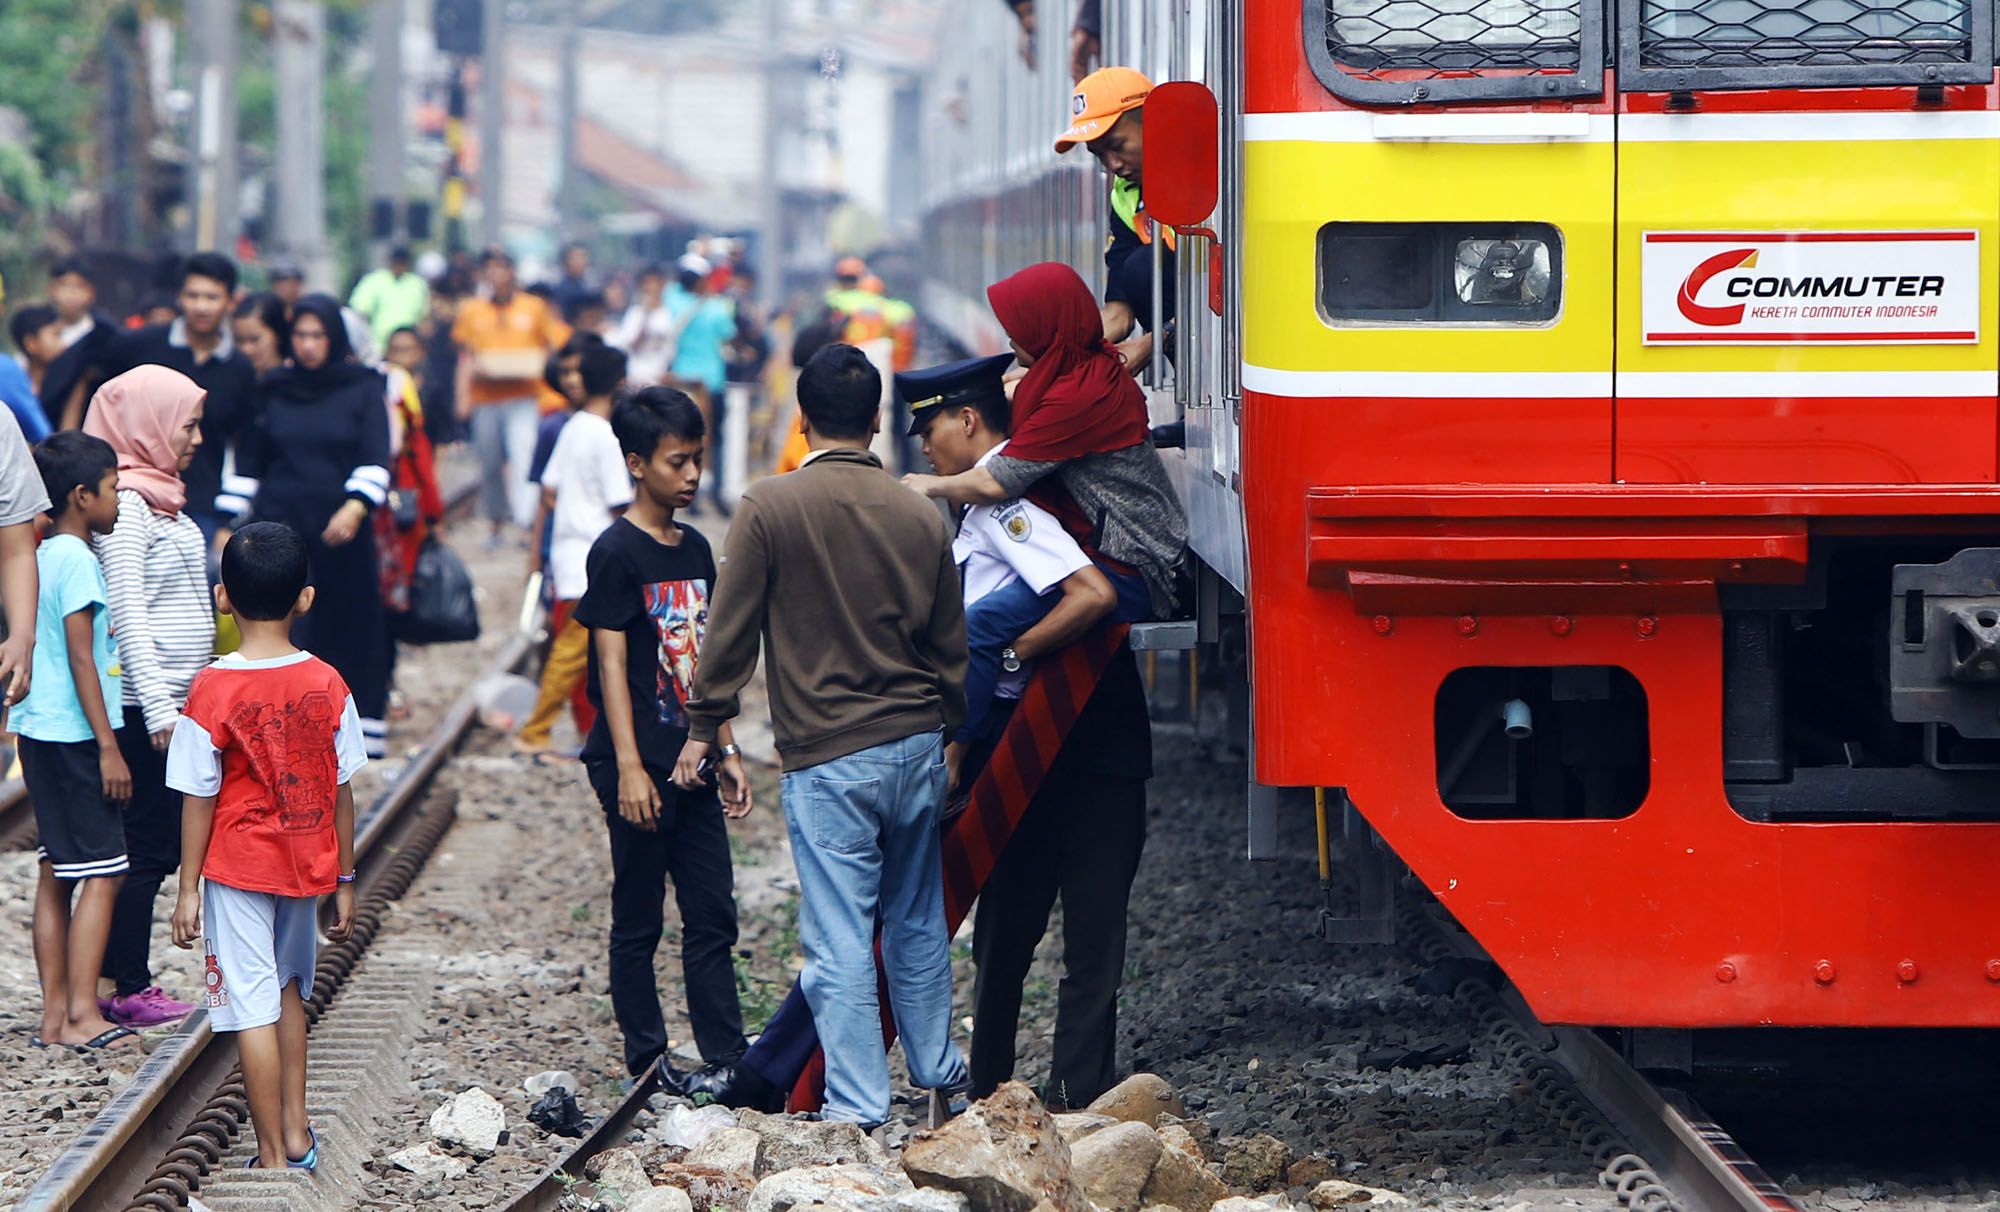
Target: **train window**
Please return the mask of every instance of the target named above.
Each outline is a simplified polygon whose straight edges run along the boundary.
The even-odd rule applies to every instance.
[[[1305,0],[1303,23],[1308,61],[1327,89],[1348,100],[1392,104],[1455,100],[1539,99],[1597,94],[1602,91],[1603,0]]]
[[[1552,324],[1560,315],[1561,233],[1548,224],[1404,223],[1334,223],[1319,232],[1320,303],[1323,317],[1329,324]]]
[[[1620,0],[1621,85],[1628,89],[1749,88],[1812,84],[1991,83],[1993,58],[1993,14],[1990,6],[1969,0],[1886,0],[1864,4],[1849,0]]]
[[[1647,695],[1641,683],[1627,670],[1613,666],[1544,666],[1540,667],[1472,667],[1455,670],[1440,685],[1434,708],[1434,742],[1439,796],[1451,813],[1469,819],[1618,819],[1636,812],[1650,788],[1650,760]]]

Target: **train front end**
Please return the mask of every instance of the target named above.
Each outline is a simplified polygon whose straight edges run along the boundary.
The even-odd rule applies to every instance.
[[[1545,1021],[1647,1027],[2000,1024],[2000,707],[2000,343],[1992,307],[2000,242],[2000,107],[1991,9],[1962,0],[1793,0],[1244,0],[1241,138],[1241,481],[1246,527],[1256,780],[1270,787],[1336,786],[1499,963]]]

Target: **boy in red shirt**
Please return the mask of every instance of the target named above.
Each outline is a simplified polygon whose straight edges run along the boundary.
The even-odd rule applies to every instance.
[[[316,1169],[318,1141],[306,1115],[306,1020],[301,991],[314,980],[317,897],[334,892],[337,917],[327,936],[337,943],[349,937],[354,914],[352,773],[367,762],[357,709],[346,685],[330,666],[289,643],[290,624],[313,605],[305,543],[290,527],[258,522],[236,531],[223,551],[216,607],[237,619],[242,645],[196,676],[168,752],[167,785],[185,794],[182,868],[173,924],[174,942],[183,949],[206,937],[205,1005],[214,1030],[236,1032],[258,1153],[245,1167]]]

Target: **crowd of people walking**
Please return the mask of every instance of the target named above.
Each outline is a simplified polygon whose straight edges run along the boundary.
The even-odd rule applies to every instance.
[[[700,240],[674,261],[602,277],[584,245],[567,246],[553,284],[525,287],[508,251],[428,267],[397,247],[341,301],[286,264],[267,266],[268,289],[246,292],[229,257],[201,252],[177,263],[171,313],[125,325],[98,307],[87,261],[53,263],[46,300],[15,307],[9,329],[21,356],[0,363],[0,517],[0,669],[43,844],[34,941],[46,1002],[37,1043],[106,1049],[191,1012],[150,970],[155,894],[179,870],[172,940],[207,954],[202,1000],[218,1029],[239,1031],[261,1166],[316,1166],[320,1142],[305,1115],[302,987],[312,973],[315,897],[339,897],[337,935],[352,917],[352,773],[387,749],[398,641],[417,637],[422,565],[444,512],[433,450],[463,441],[476,462],[488,543],[524,549],[526,577],[545,586],[552,631],[538,696],[514,743],[538,762],[571,762],[605,813],[612,888],[608,983],[629,1071],[734,1105],[793,1106],[873,1126],[892,1113],[885,1022],[938,1113],[1013,1076],[1022,983],[1055,899],[1064,900],[1066,960],[1048,1101],[1079,1107],[1112,1085],[1127,898],[1143,845],[1151,734],[1126,628],[1180,609],[1186,532],[1133,371],[1171,349],[1172,323],[1133,301],[1122,260],[1153,236],[1135,197],[1143,78],[1083,80],[1058,149],[1086,142],[1115,177],[1110,287],[1102,304],[1072,267],[1034,265],[991,285],[988,298],[1014,352],[918,369],[917,319],[858,258],[843,257],[823,298],[793,314],[797,417],[771,474],[745,486],[743,413],[774,352],[740,243]],[[736,997],[729,821],[753,811],[752,787],[732,731],[743,688],[761,665],[768,691],[807,960],[794,996],[751,1039]],[[673,1066],[655,969],[669,882],[681,910],[680,961],[700,1070]],[[953,1042],[950,937],[977,898],[971,1060]],[[719,552],[688,519],[709,509],[728,521]],[[559,753],[552,738],[567,704],[582,745]]]

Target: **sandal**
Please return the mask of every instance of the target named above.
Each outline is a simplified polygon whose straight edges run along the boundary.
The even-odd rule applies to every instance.
[[[308,1131],[311,1144],[304,1157],[296,1160],[290,1159],[288,1154],[286,1164],[288,1169],[300,1169],[310,1173],[316,1172],[318,1161],[318,1141],[315,1129],[309,1125]]]
[[[92,1050],[104,1050],[123,1038],[139,1038],[139,1033],[126,1026],[116,1026],[81,1044],[71,1046],[79,1051]]]

